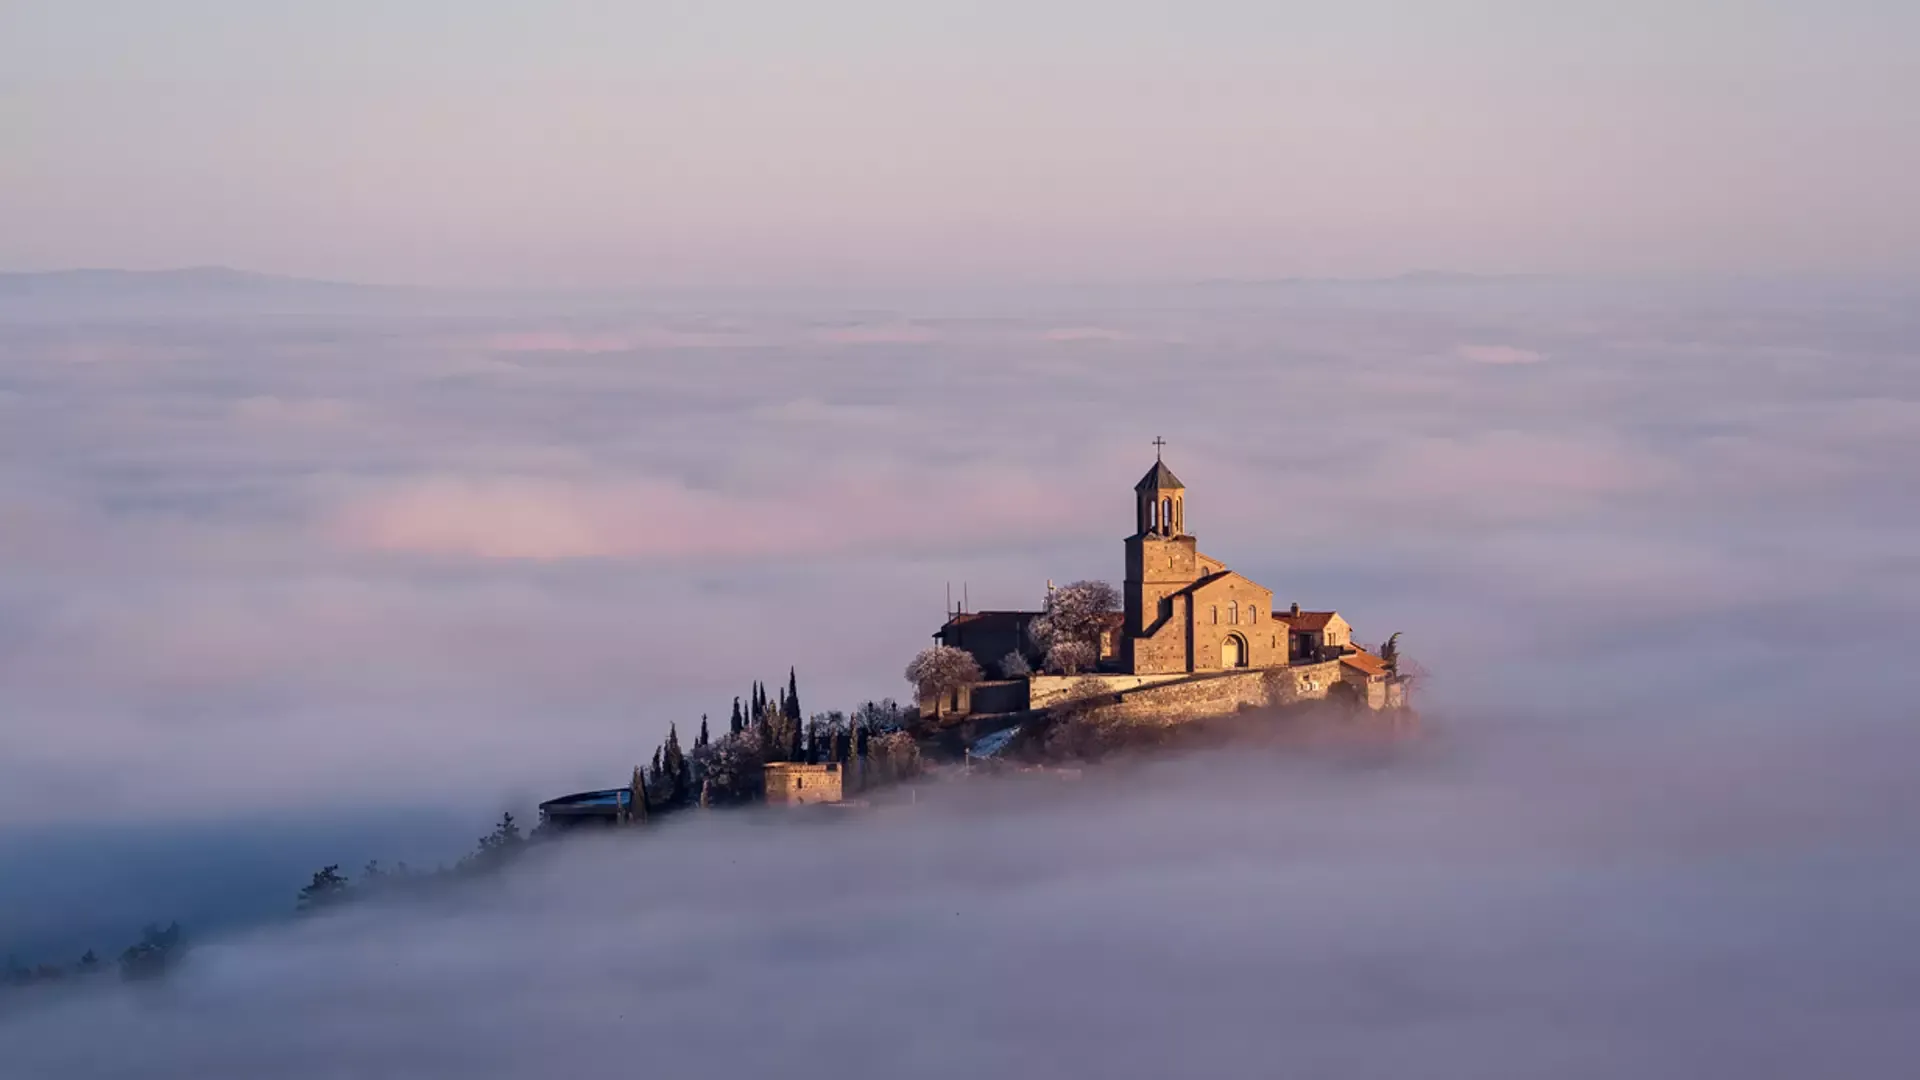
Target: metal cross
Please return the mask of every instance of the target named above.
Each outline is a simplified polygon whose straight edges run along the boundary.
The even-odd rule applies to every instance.
[[[1162,460],[1162,452],[1163,448],[1166,444],[1163,438],[1157,436],[1153,443],[1156,447],[1156,461]]]

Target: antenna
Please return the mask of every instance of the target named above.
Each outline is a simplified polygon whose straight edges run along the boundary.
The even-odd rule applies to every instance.
[[[970,603],[968,598],[967,583],[963,580],[963,587],[962,612],[970,611]]]

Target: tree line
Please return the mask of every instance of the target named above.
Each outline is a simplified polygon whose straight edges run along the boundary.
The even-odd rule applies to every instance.
[[[13,956],[7,958],[4,975],[4,985],[10,988],[63,984],[94,979],[116,972],[124,980],[135,981],[155,978],[172,969],[185,956],[187,940],[178,921],[166,925],[150,924],[144,927],[138,940],[121,951],[112,966],[102,961],[94,949],[88,949],[73,963],[26,965]]]
[[[708,716],[702,714],[690,748],[683,744],[675,722],[647,763],[634,768],[634,789],[645,796],[641,811],[648,817],[697,806],[722,807],[755,802],[763,795],[764,765],[775,762],[846,762],[856,755],[868,758],[879,775],[897,779],[914,775],[920,768],[918,749],[907,729],[915,713],[889,698],[866,702],[849,714],[838,711],[815,713],[803,721],[796,669],[790,669],[785,688],[773,693],[760,681],[753,682],[745,698],[735,697],[726,731],[715,736]],[[389,868],[370,861],[355,878],[333,863],[316,871],[296,896],[295,911],[306,914],[365,897],[413,892],[499,869],[553,834],[545,822],[525,834],[510,811],[455,864],[424,871],[400,862]]]
[[[879,775],[899,779],[919,772],[919,752],[908,730],[916,712],[888,698],[866,702],[851,712],[802,713],[796,670],[791,668],[784,689],[770,691],[766,683],[754,681],[746,697],[734,699],[727,730],[715,736],[703,714],[690,748],[684,747],[675,723],[646,765],[634,769],[649,815],[695,806],[729,806],[757,801],[763,793],[763,768],[767,763],[846,761],[857,755],[870,759]],[[454,863],[429,869],[370,860],[356,875],[333,863],[319,868],[295,895],[295,913],[314,914],[353,900],[423,891],[497,870],[549,835],[545,824],[525,833],[514,815],[507,811],[471,851]],[[83,979],[116,971],[126,980],[154,979],[176,968],[186,954],[187,940],[180,924],[151,925],[109,965],[91,949],[71,964],[26,964],[9,956],[4,971],[4,986],[21,987]]]
[[[917,766],[917,750],[906,730],[915,714],[889,698],[864,703],[850,714],[838,710],[805,714],[801,704],[796,671],[791,668],[784,689],[769,690],[768,684],[755,680],[744,697],[734,697],[725,732],[714,735],[707,715],[702,715],[690,750],[684,746],[674,723],[648,764],[636,770],[649,815],[698,806],[725,806],[757,801],[763,794],[764,765],[781,762],[809,763],[846,762],[856,757],[876,759],[894,775],[909,775]]]

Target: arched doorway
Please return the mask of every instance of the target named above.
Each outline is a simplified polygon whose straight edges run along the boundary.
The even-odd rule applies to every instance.
[[[1247,643],[1239,634],[1231,634],[1222,643],[1222,666],[1228,668],[1246,667],[1249,663]]]

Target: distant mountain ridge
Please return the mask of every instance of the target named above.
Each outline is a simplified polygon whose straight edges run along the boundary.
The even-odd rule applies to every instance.
[[[1414,270],[1395,275],[1371,277],[1212,278],[1197,283],[1204,287],[1242,287],[1417,286],[1458,286],[1549,282],[1556,279],[1546,275],[1530,274],[1497,274],[1491,275],[1457,271],[1431,270]]]
[[[294,291],[323,291],[364,295],[408,290],[403,287],[343,282],[261,273],[220,266],[206,266],[156,270],[133,270],[102,268],[84,268],[35,272],[0,272],[0,296],[95,293],[104,294],[202,292],[239,292],[266,293]]]

